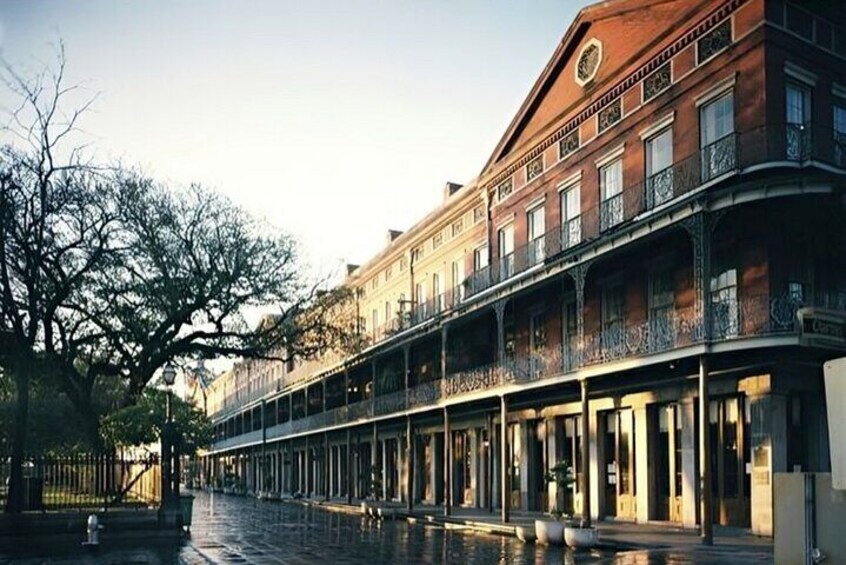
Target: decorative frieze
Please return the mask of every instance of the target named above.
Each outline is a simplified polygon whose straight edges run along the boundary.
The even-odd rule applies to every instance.
[[[570,155],[579,149],[580,147],[579,131],[576,129],[564,137],[559,143],[559,158],[563,159]]]
[[[526,166],[526,179],[528,183],[542,174],[544,169],[543,156],[539,154],[539,156],[530,161]]]
[[[473,211],[473,222],[478,223],[484,220],[485,215],[484,206],[478,205]]]
[[[452,237],[455,237],[463,232],[464,225],[462,217],[453,223],[451,229]]]
[[[672,83],[671,70],[671,64],[668,62],[650,75],[645,78],[643,82],[643,102],[647,102],[670,87]]]
[[[598,117],[598,134],[603,132],[621,120],[622,116],[622,106],[621,99],[619,98],[613,102],[599,112]]]
[[[499,184],[496,191],[497,195],[497,200],[500,202],[509,196],[510,196],[513,191],[513,178],[509,178]]]
[[[709,59],[728,46],[732,44],[732,28],[730,19],[727,19],[697,41],[697,64],[700,64]]]
[[[443,242],[443,234],[442,232],[438,232],[433,236],[432,241],[432,245],[433,249],[437,249]]]

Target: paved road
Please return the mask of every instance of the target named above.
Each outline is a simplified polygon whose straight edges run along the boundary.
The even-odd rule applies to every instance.
[[[447,531],[434,526],[410,525],[404,521],[376,523],[355,515],[330,512],[323,509],[223,495],[196,493],[192,537],[179,547],[155,546],[106,547],[96,556],[82,554],[76,545],[64,549],[36,548],[14,557],[0,555],[0,564],[80,563],[85,564],[127,563],[140,564],[273,564],[372,565],[384,563],[456,564],[539,564],[544,563],[641,565],[654,564],[671,565],[741,563],[770,563],[772,557],[765,554],[699,550],[693,555],[671,550],[630,551],[615,554],[609,551],[575,554],[567,550],[524,544],[513,538]]]

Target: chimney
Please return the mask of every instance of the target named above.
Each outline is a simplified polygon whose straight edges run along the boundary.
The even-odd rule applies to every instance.
[[[401,235],[403,234],[403,231],[397,230],[390,230],[390,228],[387,232],[387,244],[391,244],[394,241]]]
[[[450,182],[446,182],[444,189],[444,200],[446,200],[460,190],[464,186],[457,183]]]
[[[359,267],[359,265],[353,264],[348,264],[350,263],[346,264],[346,270],[347,276],[351,276]]]

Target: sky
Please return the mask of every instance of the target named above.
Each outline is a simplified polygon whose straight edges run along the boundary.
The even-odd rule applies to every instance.
[[[590,3],[583,0],[377,0],[251,1],[5,0],[0,3],[0,52],[5,60],[25,72],[52,58],[59,39],[66,45],[68,84],[83,84],[84,93],[98,96],[82,125],[97,158],[139,165],[156,178],[179,186],[197,182],[224,193],[251,212],[298,238],[311,269],[325,275],[343,263],[363,263],[384,247],[387,229],[406,229],[440,203],[445,182],[467,183],[479,172],[580,8]],[[1,94],[0,105],[9,107],[8,95]]]

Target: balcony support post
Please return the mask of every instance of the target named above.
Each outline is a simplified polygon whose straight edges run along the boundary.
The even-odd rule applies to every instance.
[[[506,398],[503,394],[500,398],[500,455],[499,459],[500,465],[500,483],[501,511],[501,522],[506,524],[509,520],[510,492],[509,467],[510,456],[509,458],[507,415],[507,403]]]
[[[403,348],[403,357],[404,377],[405,387],[406,391],[410,390],[411,386],[411,378],[410,355],[410,346],[406,344]]]
[[[371,448],[371,468],[369,468],[371,485],[370,486],[371,494],[374,500],[378,500],[381,488],[377,489],[376,486],[381,483],[377,474],[381,475],[381,469],[378,463],[378,431],[377,424],[374,420],[373,424]]]
[[[581,456],[581,481],[580,488],[582,495],[582,521],[585,527],[589,527],[591,523],[590,471],[590,421],[588,391],[589,388],[587,379],[581,379],[581,407],[582,429]]]
[[[323,445],[323,467],[322,487],[324,490],[324,498],[327,502],[330,498],[330,453],[328,432],[324,432]]]
[[[353,492],[353,468],[354,464],[351,432],[351,428],[347,427],[346,433],[347,459],[347,471],[345,479],[346,481],[346,497],[348,506],[352,504]]]
[[[442,327],[441,334],[441,358],[440,360],[441,378],[445,380],[447,376],[448,362],[448,326],[445,322]]]
[[[444,417],[444,467],[443,471],[444,487],[444,516],[451,516],[452,496],[452,444],[450,423],[448,407],[445,406],[443,411]]]
[[[304,459],[305,459],[303,483],[303,495],[310,498],[312,493],[310,488],[311,484],[310,478],[311,476],[311,455],[309,437],[307,434],[305,437],[305,444]]]
[[[574,285],[576,304],[576,330],[578,346],[575,354],[576,358],[574,363],[572,363],[572,369],[582,365],[585,345],[584,340],[584,318],[585,288],[588,271],[593,261],[587,261],[577,265],[572,269],[568,271],[573,281]]]
[[[699,407],[700,467],[701,519],[701,540],[704,545],[713,545],[713,517],[711,485],[711,458],[713,454],[710,453],[710,429],[709,417],[710,411],[707,355],[701,355],[699,359]]]
[[[407,452],[406,459],[406,508],[410,513],[413,509],[414,497],[415,443],[414,432],[410,414],[406,418],[406,448]]]
[[[506,362],[505,351],[504,324],[504,316],[507,303],[507,299],[502,299],[495,302],[493,306],[496,318],[497,338],[497,344],[498,364],[500,368],[504,367]]]

